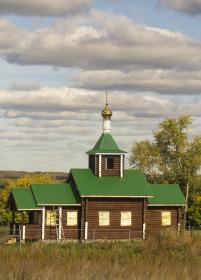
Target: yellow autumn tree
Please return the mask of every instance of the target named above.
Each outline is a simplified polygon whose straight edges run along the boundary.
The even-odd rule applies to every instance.
[[[39,183],[43,184],[48,183],[52,183],[54,182],[54,178],[48,175],[41,174],[37,175],[33,174],[35,175],[29,175],[13,180],[8,180],[0,190],[0,224],[7,224],[11,219],[11,214],[9,210],[7,209],[6,208],[7,201],[9,196],[12,189],[16,187],[30,187],[31,184],[35,184]]]

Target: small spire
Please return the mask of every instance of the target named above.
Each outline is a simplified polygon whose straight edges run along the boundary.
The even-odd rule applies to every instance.
[[[109,106],[108,103],[108,95],[107,91],[105,96],[106,100],[106,104],[105,107],[102,112],[103,122],[103,132],[106,133],[110,133],[111,127],[111,123],[112,111]]]

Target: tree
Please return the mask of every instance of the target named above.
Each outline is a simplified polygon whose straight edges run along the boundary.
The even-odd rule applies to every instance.
[[[193,199],[191,206],[189,208],[189,219],[192,224],[196,226],[200,226],[201,224],[201,195],[195,195],[194,194]]]
[[[191,189],[195,177],[200,170],[201,164],[201,137],[195,137],[190,141],[189,129],[193,119],[189,116],[184,115],[177,118],[168,118],[159,124],[159,128],[153,132],[153,141],[146,140],[133,144],[130,157],[130,164],[135,168],[142,169],[148,177],[151,182],[170,183],[178,183],[186,196],[186,201],[188,206],[189,189]],[[187,206],[186,211],[187,213]]]
[[[12,188],[19,187],[28,187],[32,184],[37,183],[49,183],[53,182],[53,178],[47,175],[32,175],[34,176],[29,175],[31,176],[26,176],[19,178],[15,180],[9,180],[4,184],[2,188],[0,188],[0,224],[5,224],[11,221],[11,214],[9,210],[7,209],[6,208],[6,204],[10,193],[12,189]],[[21,219],[21,215],[16,215],[16,217],[18,221]]]

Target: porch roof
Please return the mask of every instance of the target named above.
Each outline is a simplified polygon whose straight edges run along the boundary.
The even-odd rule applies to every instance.
[[[38,210],[41,208],[37,206],[33,196],[32,192],[30,188],[25,188],[19,187],[21,188],[13,188],[12,192],[13,198],[14,199],[17,210]]]
[[[168,205],[175,206],[183,206],[186,204],[184,195],[183,194],[178,184],[151,184],[151,188],[153,192],[154,196],[155,197],[149,198],[148,199],[148,204],[154,206],[166,205],[167,207]]]
[[[79,192],[82,197],[152,197],[153,195],[152,191],[149,184],[148,184],[144,175],[142,171],[136,170],[126,170],[125,169],[123,179],[118,176],[104,176],[100,178],[94,175],[91,169],[72,169],[70,173],[71,173],[73,177]]]
[[[80,200],[78,196],[73,192],[72,187],[68,184],[65,183],[61,184],[32,184],[31,187],[34,197],[36,201],[37,205],[65,205],[78,205],[80,204]]]

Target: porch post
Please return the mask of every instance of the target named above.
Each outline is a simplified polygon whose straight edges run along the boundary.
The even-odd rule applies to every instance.
[[[98,176],[101,177],[102,176],[101,172],[102,170],[101,171],[102,167],[102,155],[99,155],[99,172]]]
[[[22,240],[25,240],[26,236],[25,238],[26,233],[26,229],[25,225],[22,225]]]
[[[123,175],[123,155],[121,155],[120,158],[120,176],[122,179]]]
[[[143,223],[143,239],[147,238],[146,237],[146,225],[147,224]]]
[[[88,222],[86,220],[85,225],[85,240],[89,239],[88,238]]]
[[[45,238],[45,207],[43,207],[42,212],[42,227],[41,231],[42,235],[41,233],[41,239],[44,240]]]
[[[59,239],[62,239],[62,207],[59,207]]]
[[[88,218],[88,199],[86,199],[85,204],[85,228],[84,239],[87,240],[88,238],[88,220],[87,222]]]
[[[146,216],[147,204],[147,200],[145,199],[143,199],[143,217],[142,232],[142,238],[145,239],[146,239]]]

